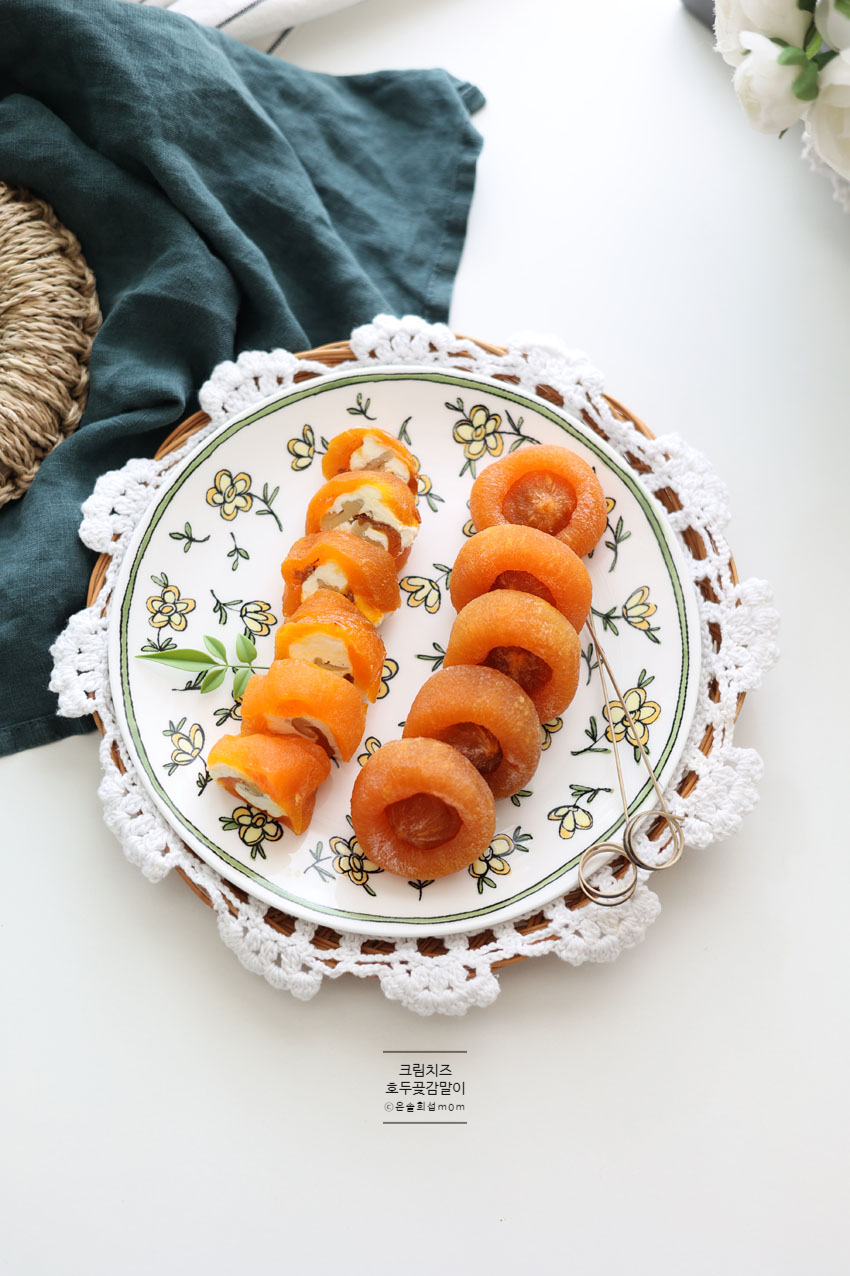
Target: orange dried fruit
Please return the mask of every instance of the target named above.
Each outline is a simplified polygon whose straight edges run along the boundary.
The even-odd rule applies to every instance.
[[[274,660],[267,674],[252,677],[245,688],[241,711],[244,732],[300,736],[319,744],[331,757],[345,761],[350,759],[361,739],[365,725],[366,704],[355,686],[333,673],[301,659]]]
[[[491,668],[479,665],[457,665],[439,670],[426,681],[413,701],[404,726],[403,737],[427,737],[440,740],[461,752],[481,774],[496,798],[507,797],[525,786],[535,772],[541,753],[540,729],[537,712],[530,698],[513,679]]]
[[[473,765],[453,747],[438,740],[423,738],[389,741],[369,758],[355,780],[351,802],[351,817],[356,838],[367,857],[387,871],[411,878],[435,879],[463,869],[485,852],[495,833],[495,813],[493,793]]]
[[[459,611],[475,597],[495,589],[512,589],[536,595],[556,607],[579,632],[588,616],[591,600],[591,582],[587,570],[579,557],[562,541],[534,528],[510,524],[499,524],[484,529],[464,543],[458,554],[452,571],[450,588],[453,605]]]
[[[394,558],[397,570],[406,562],[420,523],[415,498],[406,483],[392,473],[368,470],[342,472],[327,481],[314,496],[308,506],[304,529],[308,534],[337,529],[369,540],[387,550]]]
[[[444,666],[481,665],[495,669],[518,682],[534,704],[541,723],[557,717],[568,707],[578,686],[581,650],[576,630],[559,611],[537,596],[513,590],[495,590],[475,598],[460,611],[453,624],[444,659]]]
[[[314,808],[316,790],[329,774],[330,762],[326,752],[319,745],[295,735],[258,734],[224,735],[214,743],[209,753],[207,767],[212,777],[235,797],[289,825],[295,833],[301,833],[308,827]]]
[[[368,620],[377,626],[386,614],[400,607],[400,593],[394,560],[385,549],[371,541],[335,529],[304,537],[295,542],[281,566],[285,587],[283,602],[284,617],[290,617],[301,604],[319,589],[333,590],[353,602]]]
[[[380,429],[367,427],[358,427],[344,431],[332,438],[322,459],[322,473],[327,480],[344,471],[369,470],[393,473],[409,486],[415,496],[418,488],[418,463],[416,457],[400,440]]]
[[[470,510],[477,530],[498,524],[510,523],[528,526],[557,537],[581,557],[593,549],[605,529],[607,518],[606,501],[600,484],[592,468],[573,451],[554,445],[538,445],[519,449],[484,469],[473,485],[470,497]]]
[[[275,659],[290,657],[307,661],[347,679],[371,701],[375,701],[379,690],[386,650],[374,627],[351,601],[335,591],[320,588],[306,600],[275,633]]]

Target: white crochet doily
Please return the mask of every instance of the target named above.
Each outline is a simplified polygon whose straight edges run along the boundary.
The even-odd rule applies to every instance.
[[[154,883],[177,868],[214,908],[221,937],[247,968],[303,1000],[316,995],[324,978],[375,976],[386,996],[421,1014],[463,1014],[471,1005],[488,1006],[500,992],[496,969],[511,959],[553,953],[570,964],[611,960],[642,939],[661,908],[642,871],[635,894],[626,904],[612,909],[566,897],[535,913],[533,928],[522,920],[437,941],[375,940],[327,931],[308,921],[282,919],[280,913],[237,890],[191,852],[158,813],[140,782],[115,724],[107,666],[107,637],[112,589],[135,526],[175,465],[226,419],[293,382],[296,373],[326,373],[327,365],[280,351],[247,353],[216,368],[199,395],[211,422],[163,460],[138,459],[102,476],[84,506],[80,537],[89,548],[111,557],[104,584],[93,604],[73,616],[52,649],[54,668],[51,683],[64,717],[98,713],[103,731],[100,754],[104,775],[99,790],[107,826],[115,833],[127,857]],[[351,333],[352,368],[391,364],[446,365],[486,376],[509,377],[530,393],[546,386],[562,397],[566,409],[595,426],[642,476],[644,484],[678,508],[667,516],[683,547],[697,593],[701,623],[702,661],[700,700],[684,754],[664,798],[683,824],[687,845],[697,850],[731,835],[755,802],[762,765],[757,752],[733,745],[734,724],[741,694],[753,690],[776,658],[777,619],[765,581],[736,582],[724,533],[729,514],[725,489],[703,456],[673,434],[651,440],[613,412],[603,395],[602,378],[582,354],[548,338],[517,336],[501,355],[420,319],[381,317]],[[691,775],[686,798],[675,791]]]

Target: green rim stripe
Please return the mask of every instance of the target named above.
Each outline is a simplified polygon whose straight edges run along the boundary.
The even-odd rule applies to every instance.
[[[283,900],[331,917],[397,925],[422,926],[466,920],[495,913],[533,894],[571,871],[579,863],[580,854],[528,888],[480,908],[446,915],[422,917],[374,914],[336,908],[297,896],[274,883],[215,844],[176,807],[156,776],[139,733],[129,682],[127,635],[130,607],[141,560],[160,519],[181,487],[210,455],[241,430],[281,408],[337,387],[389,380],[427,381],[473,390],[482,390],[481,382],[441,373],[399,371],[353,374],[300,389],[280,397],[214,435],[185,468],[160,500],[136,551],[122,602],[120,621],[120,671],[125,714],[144,774],[162,803],[170,810],[177,822],[230,867]],[[547,406],[505,386],[489,387],[494,395],[534,411],[576,439],[595,454],[602,464],[616,473],[640,505],[660,547],[676,601],[682,644],[679,691],[671,729],[655,769],[659,778],[677,740],[686,702],[690,657],[690,640],[682,584],[674,567],[671,550],[655,510],[635,476],[607,454],[597,442]],[[653,788],[649,779],[628,807],[631,813],[638,809]],[[597,840],[608,841],[625,822],[622,814]]]

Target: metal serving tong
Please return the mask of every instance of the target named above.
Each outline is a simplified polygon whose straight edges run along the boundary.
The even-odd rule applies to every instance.
[[[605,703],[625,820],[621,845],[614,842],[597,842],[584,852],[579,863],[578,874],[581,890],[593,901],[604,906],[617,906],[627,901],[636,890],[638,870],[658,871],[672,867],[681,857],[684,847],[684,837],[680,821],[669,810],[634,721],[605,654],[599,642],[590,614],[585,622],[594,644]],[[634,816],[630,815],[621,766],[616,732],[612,725],[611,705],[606,678],[606,671],[622,708],[632,738],[639,749],[659,804]],[[660,863],[648,863],[635,851],[634,838],[639,828],[649,823],[655,824],[660,820],[666,824],[670,833],[670,854]],[[631,870],[614,891],[606,892],[589,881],[592,860],[613,854],[628,859]]]

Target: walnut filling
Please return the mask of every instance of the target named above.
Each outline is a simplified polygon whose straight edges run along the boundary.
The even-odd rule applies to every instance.
[[[519,646],[498,646],[491,649],[482,664],[507,675],[517,682],[527,694],[532,695],[543,688],[552,677],[552,670],[548,663],[533,653]]]
[[[296,717],[291,720],[292,729],[303,737],[320,745],[332,758],[335,754],[334,749],[327,737],[315,724],[302,717]]]
[[[410,472],[407,466],[395,452],[387,447],[382,447],[381,443],[368,433],[363,438],[361,446],[351,454],[348,464],[350,470],[363,469],[393,473],[407,483],[410,478]]]
[[[512,523],[530,526],[552,535],[560,533],[569,523],[576,505],[576,497],[572,486],[564,479],[549,471],[534,471],[526,474],[511,487],[504,498],[502,509],[505,518]]]
[[[330,530],[341,527],[354,534],[378,543],[395,558],[400,554],[402,546],[400,532],[388,523],[374,519],[368,512],[363,510],[363,501],[358,499],[344,502],[339,510],[333,510],[324,515],[321,521],[321,530]]]
[[[491,586],[490,590],[506,589],[519,591],[535,595],[539,597],[551,605],[556,605],[554,597],[548,587],[531,573],[520,570],[506,570],[498,575]]]
[[[498,739],[489,729],[477,723],[469,722],[456,723],[440,732],[437,738],[453,747],[465,756],[482,775],[492,774],[502,763],[503,755]]]
[[[385,815],[395,836],[417,848],[427,850],[440,846],[454,838],[460,830],[462,822],[456,809],[435,795],[426,793],[418,793],[390,804],[385,809]]]
[[[302,583],[301,598],[304,602],[321,589],[329,590],[340,594],[350,601],[355,602],[354,595],[342,570],[334,563],[329,561],[321,564],[315,563],[304,569],[299,569],[294,572],[295,579]]]

